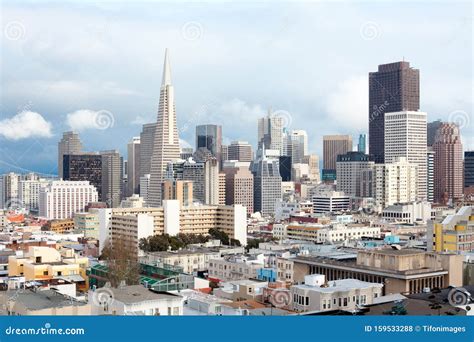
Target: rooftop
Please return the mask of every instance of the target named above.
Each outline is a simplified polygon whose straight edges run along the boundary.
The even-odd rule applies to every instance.
[[[5,295],[10,299],[14,298],[15,302],[19,302],[20,303],[29,310],[41,310],[50,308],[54,308],[72,306],[82,306],[87,304],[84,302],[72,301],[70,297],[67,297],[53,290],[42,290],[34,291],[30,290],[22,291],[12,290],[14,291],[7,291]]]
[[[159,292],[155,292],[140,285],[132,285],[116,288],[110,288],[114,299],[125,304],[133,304],[145,301],[162,300],[177,298],[181,298],[181,296],[176,295],[168,293]]]
[[[366,282],[355,279],[340,279],[342,280],[329,281],[327,287],[323,287],[303,284],[301,285],[295,285],[292,287],[299,289],[317,291],[326,293],[330,293],[342,291],[348,291],[356,289],[364,289],[372,287],[383,287],[383,284]]]

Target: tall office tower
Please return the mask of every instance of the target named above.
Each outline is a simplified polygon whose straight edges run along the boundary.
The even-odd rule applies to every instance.
[[[50,180],[34,177],[25,177],[25,179],[19,180],[18,193],[19,202],[23,204],[26,209],[30,211],[38,211],[39,207],[39,194],[41,189],[47,186],[50,182]]]
[[[308,137],[306,131],[302,130],[293,130],[290,135],[290,139],[292,142],[291,146],[292,148],[291,154],[292,158],[292,164],[298,163],[302,163],[303,158],[308,154]]]
[[[174,88],[171,83],[171,73],[168,54],[168,50],[166,50],[165,55],[162,85],[160,91],[160,99],[158,111],[157,124],[151,162],[149,197],[149,206],[161,206],[161,183],[163,182],[166,169],[168,163],[180,158],[180,149],[177,125],[174,96]]]
[[[252,146],[246,141],[234,141],[229,145],[228,146],[228,152],[227,159],[224,160],[234,160],[242,162],[251,162],[253,158]]]
[[[427,154],[427,201],[433,204],[434,200],[434,171],[435,165],[434,167],[435,159],[435,153],[432,149],[432,147],[428,147]]]
[[[141,146],[140,141],[140,137],[133,137],[131,141],[127,145],[127,189],[126,196],[128,197],[134,194],[139,194],[140,170],[140,148]]]
[[[417,195],[419,200],[427,200],[427,144],[426,140],[427,132],[427,113],[418,111],[403,111],[392,113],[384,113],[385,121],[384,125],[385,129],[385,162],[390,163],[396,161],[397,157],[405,157],[408,162],[416,165],[418,174],[418,184]]]
[[[309,154],[311,155],[305,155],[302,160],[302,163],[307,164],[308,164],[309,168],[309,177],[310,181],[318,183],[320,180],[319,162],[319,158],[318,156],[314,154]]]
[[[122,182],[123,168],[122,158],[117,150],[110,150],[108,151],[101,151],[100,154],[102,158],[102,201],[106,202],[108,207],[119,207],[123,196]]]
[[[193,195],[195,200],[205,204],[219,204],[219,166],[216,158],[211,158],[204,162],[197,162],[191,159],[183,163],[182,178],[184,180],[189,180],[193,182]],[[179,177],[179,168],[180,162],[173,164],[173,172],[177,171],[175,176]],[[170,173],[168,170],[167,177],[169,177]]]
[[[454,200],[462,198],[463,192],[463,150],[460,131],[458,125],[454,123],[442,123],[436,133],[433,149],[435,153],[435,201],[446,204],[448,200]]]
[[[71,132],[64,132],[62,138],[58,144],[58,175],[59,179],[63,179],[63,156],[69,154],[82,153],[82,144],[80,138],[78,134],[70,131]]]
[[[429,122],[427,125],[427,146],[432,147],[435,141],[436,132],[443,122],[440,120],[435,120],[437,121]]]
[[[465,151],[464,154],[464,187],[466,188],[472,186],[474,186],[474,151]]]
[[[150,174],[150,168],[153,150],[153,147],[155,139],[155,134],[157,127],[157,123],[150,123],[148,124],[144,124],[140,136],[140,168],[139,176],[142,177],[147,174]]]
[[[369,73],[369,153],[374,156],[375,163],[384,163],[385,140],[384,135],[385,113],[405,111],[417,111],[420,107],[419,84],[419,70],[411,68],[409,62],[402,61],[378,66],[378,71]]]
[[[367,138],[366,134],[360,134],[358,139],[357,150],[357,151],[362,153],[367,154]]]
[[[254,210],[261,213],[262,215],[267,216],[274,215],[275,211],[276,201],[282,199],[282,192],[281,188],[282,184],[281,177],[279,171],[278,161],[262,158],[254,163],[253,169],[254,173]]]
[[[372,192],[375,199],[376,206],[382,209],[390,205],[397,203],[404,203],[416,201],[417,196],[417,167],[415,164],[409,163],[405,157],[398,157],[391,163],[379,164],[375,164],[373,179],[373,185],[374,187]]]
[[[98,193],[98,200],[105,201],[102,197],[102,156],[97,153],[81,153],[79,154],[67,154],[63,156],[63,179],[69,181],[89,181],[89,183],[95,187]]]
[[[222,145],[221,148],[221,164],[225,163],[224,162],[224,161],[229,160],[229,145]]]
[[[140,197],[142,197],[147,204],[148,201],[148,194],[150,182],[150,176],[149,174],[145,174],[145,175],[140,177]]]
[[[282,155],[284,156],[279,156],[279,172],[283,182],[290,182],[292,177],[292,157],[290,156]]]
[[[213,158],[205,162],[205,180],[204,178],[205,185],[204,202],[205,204],[216,205],[220,205],[220,188],[219,163],[217,159]]]
[[[49,219],[62,219],[71,218],[75,212],[83,212],[88,204],[98,201],[98,194],[96,188],[87,181],[53,181],[45,187],[40,190],[39,199],[39,216]]]
[[[181,150],[180,157],[181,159],[186,160],[192,157],[194,152],[193,148],[182,148]]]
[[[258,148],[266,147],[264,149],[278,150],[282,156],[283,152],[283,141],[284,119],[283,117],[272,114],[270,109],[266,117],[258,119]]]
[[[12,172],[2,175],[3,182],[2,180],[3,188],[3,198],[4,208],[9,209],[18,209],[24,206],[19,200],[18,188],[21,177],[20,175]]]
[[[327,135],[323,137],[323,180],[335,180],[336,176],[336,166],[337,156],[352,151],[352,136],[348,135]]]
[[[219,172],[218,179],[218,192],[219,190],[218,199],[218,204],[221,205],[225,205],[226,190],[226,186],[225,173],[223,172]]]
[[[162,185],[162,200],[178,200],[181,206],[189,206],[193,205],[193,182],[185,180],[165,180]]]
[[[0,175],[0,209],[5,208],[4,190],[3,185],[3,175]]]
[[[200,148],[204,148],[208,150],[218,161],[221,161],[222,141],[222,127],[219,125],[209,124],[204,125],[200,125],[196,126],[196,151]]]
[[[362,197],[361,184],[361,178],[363,170],[369,169],[373,169],[375,163],[370,156],[360,152],[348,152],[348,153],[337,156],[336,169],[336,176],[337,182],[336,187],[336,191],[342,191],[347,195],[353,197]]]
[[[251,163],[245,162],[228,161],[223,164],[223,171],[225,175],[225,186],[226,190],[225,199],[225,204],[228,205],[240,204],[246,207],[248,216],[253,213],[254,199],[254,178],[249,169]]]

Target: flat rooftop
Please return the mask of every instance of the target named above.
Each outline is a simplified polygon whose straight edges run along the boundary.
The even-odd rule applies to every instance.
[[[112,293],[113,293],[114,299],[125,304],[133,304],[145,301],[173,299],[180,298],[182,297],[180,296],[168,293],[159,292],[155,292],[151,290],[146,288],[142,285],[132,285],[130,286],[126,286],[119,288],[109,288]]]
[[[292,287],[299,289],[316,291],[326,293],[330,293],[342,291],[348,291],[356,289],[365,289],[371,287],[382,287],[383,285],[378,283],[374,283],[366,282],[355,279],[343,279],[339,280],[329,281],[327,287],[314,286],[310,285],[303,284],[299,285],[295,285]]]
[[[9,298],[14,298],[15,302],[19,302],[25,307],[29,310],[41,310],[50,308],[54,308],[72,306],[82,306],[88,303],[75,301],[52,290],[39,290],[35,291],[29,290],[24,291],[10,290],[4,294]]]

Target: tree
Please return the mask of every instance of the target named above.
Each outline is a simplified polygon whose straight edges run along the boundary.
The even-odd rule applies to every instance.
[[[152,252],[172,250],[178,250],[187,246],[190,244],[200,243],[204,243],[208,241],[210,237],[199,234],[187,234],[181,233],[176,236],[171,236],[168,234],[159,235],[155,235],[140,239],[139,244],[139,248],[146,252]]]
[[[209,234],[213,239],[217,239],[220,240],[223,245],[229,245],[229,241],[230,242],[228,234],[221,230],[216,228],[212,228],[210,229],[209,230]]]
[[[118,287],[123,280],[128,285],[135,285],[139,283],[140,269],[138,261],[138,253],[136,245],[122,238],[114,238],[113,243],[106,239],[102,253],[99,259],[105,261],[108,269],[107,276],[107,281],[110,282],[112,287]]]

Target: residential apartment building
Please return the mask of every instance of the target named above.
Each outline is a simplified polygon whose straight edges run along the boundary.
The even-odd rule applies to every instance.
[[[465,253],[474,252],[474,206],[465,206],[461,208],[454,214],[447,215],[444,219],[440,220],[429,221],[427,231],[427,249],[438,252]]]
[[[95,187],[87,181],[53,181],[45,187],[41,189],[39,197],[39,216],[49,219],[60,219],[71,218],[74,213],[84,211],[87,205],[90,203],[98,201],[98,193]]]

